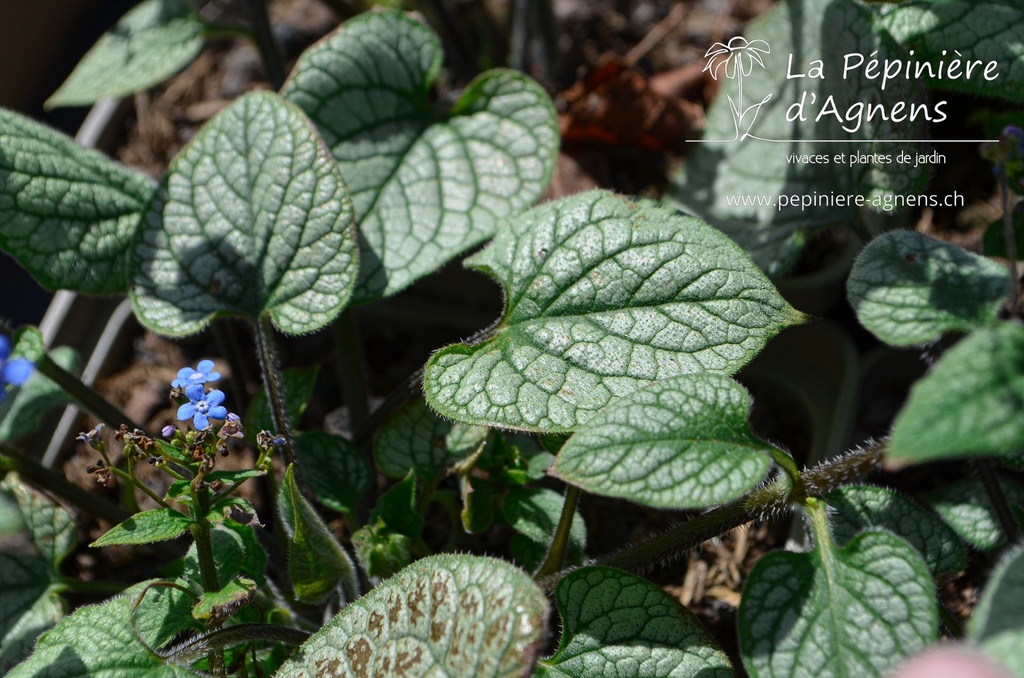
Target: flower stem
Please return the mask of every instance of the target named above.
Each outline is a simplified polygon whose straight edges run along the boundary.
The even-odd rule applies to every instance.
[[[281,388],[282,381],[280,377],[281,372],[277,360],[277,354],[273,344],[273,329],[269,315],[261,315],[255,326],[255,331],[259,360],[275,432],[285,439],[284,451],[286,465],[294,464],[293,451],[293,440]]]
[[[93,389],[86,385],[79,379],[65,370],[44,354],[36,364],[36,369],[79,402],[86,410],[113,429],[117,429],[122,422],[133,429],[145,430],[142,426],[132,420],[125,414]]]
[[[208,509],[208,490],[196,490],[194,483],[190,489],[192,501],[192,515],[194,522],[191,529],[195,541],[202,584],[205,593],[211,593],[221,590],[217,574],[213,553],[209,522],[206,516]],[[215,675],[225,675],[224,657],[223,651],[216,649],[211,649],[208,655],[210,668]]]
[[[581,489],[573,485],[567,485],[563,506],[553,539],[546,556],[533,577],[537,579],[553,574],[563,567],[566,552],[571,532],[571,528]]]
[[[256,45],[259,51],[269,82],[275,91],[280,90],[285,80],[285,73],[284,62],[271,28],[265,0],[249,0],[249,5]]]

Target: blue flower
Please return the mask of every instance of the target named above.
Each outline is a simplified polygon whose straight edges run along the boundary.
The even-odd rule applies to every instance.
[[[0,334],[0,402],[4,397],[6,385],[21,385],[29,378],[34,370],[34,363],[19,357],[8,361],[12,348],[11,342],[8,337]]]
[[[185,389],[185,394],[191,401],[180,406],[176,417],[183,422],[193,418],[194,426],[198,429],[206,429],[210,424],[209,419],[225,419],[227,415],[227,409],[220,404],[226,399],[224,393],[219,390],[214,390],[206,393],[203,384],[192,384]]]
[[[198,384],[202,384],[219,380],[221,376],[219,372],[212,372],[214,365],[213,361],[209,360],[203,360],[198,363],[196,370],[189,367],[185,367],[178,371],[177,378],[171,383],[172,387],[186,388],[191,385]]]

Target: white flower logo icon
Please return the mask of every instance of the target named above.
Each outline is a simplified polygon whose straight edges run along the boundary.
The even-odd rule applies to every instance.
[[[770,47],[766,41],[758,39],[750,41],[743,37],[737,36],[730,39],[728,43],[715,42],[704,55],[709,60],[702,71],[710,73],[716,81],[723,72],[728,79],[736,79],[738,84],[738,94],[736,102],[728,95],[728,99],[733,113],[736,132],[734,140],[740,138],[741,124],[751,111],[748,122],[744,124],[744,137],[746,137],[755,120],[760,107],[770,99],[772,95],[768,95],[761,101],[746,108],[743,107],[743,78],[752,74],[755,64],[765,69],[762,55],[770,54]]]

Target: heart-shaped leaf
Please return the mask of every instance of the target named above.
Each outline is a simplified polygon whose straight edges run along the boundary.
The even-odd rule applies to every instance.
[[[120,595],[100,604],[81,607],[75,613],[61,621],[54,629],[40,636],[32,656],[9,672],[7,677],[24,678],[39,676],[59,676],[63,678],[118,678],[126,676],[152,676],[160,678],[172,678],[203,675],[185,668],[168,663],[152,654],[140,644],[132,628],[131,605],[147,587],[151,587],[134,613],[135,629],[151,648],[162,646],[183,630],[194,626],[190,613],[192,602],[183,592],[164,587],[152,587],[152,580],[133,586]]]
[[[90,104],[102,98],[117,98],[144,90],[167,79],[193,60],[202,49],[204,25],[188,0],[146,0],[123,16],[114,28],[104,34],[82,59],[68,78],[45,104],[48,108]]]
[[[819,676],[886,675],[904,658],[936,642],[938,619],[933,580],[925,562],[914,548],[889,532],[863,531],[841,550],[832,545],[823,505],[817,516],[812,512],[817,548],[810,553],[770,552],[758,561],[745,584],[738,619],[740,650],[744,665],[752,678],[763,676]]]
[[[173,509],[159,508],[138,513],[112,528],[89,546],[96,548],[118,544],[127,545],[147,544],[176,538],[187,532],[193,521],[186,515]]]
[[[126,288],[126,253],[131,251],[145,210],[155,191],[152,181],[140,173],[127,169],[99,153],[76,145],[69,137],[12,112],[0,108],[0,224],[0,247],[11,255],[42,285],[50,290],[63,289],[95,294],[122,294]]]
[[[425,367],[424,389],[428,403],[442,415],[462,422],[541,432],[572,431],[603,408],[652,381],[701,372],[733,373],[751,359],[778,330],[801,319],[743,252],[723,234],[697,220],[658,207],[639,204],[606,192],[593,191],[542,205],[510,221],[489,246],[466,262],[498,279],[505,289],[506,310],[496,328],[475,343],[450,346],[435,353]]]
[[[1010,289],[1010,278],[1007,269],[993,261],[973,254],[957,246],[910,231],[893,231],[875,238],[860,254],[847,281],[848,296],[860,322],[885,343],[898,346],[919,344],[935,340],[948,330],[968,331],[994,323]]]
[[[39,634],[59,621],[64,615],[64,603],[56,594],[58,577],[48,562],[38,557],[19,554],[0,554],[0,672],[5,672],[32,653],[35,641]]]
[[[422,558],[347,607],[304,643],[297,654],[276,673],[277,678],[293,678],[329,675],[437,675],[485,677],[529,675],[544,637],[548,611],[547,599],[525,572],[501,560],[467,555],[444,555]]]
[[[279,329],[290,334],[310,333],[331,323],[349,299],[357,271],[355,234],[352,204],[340,173],[307,118],[299,109],[273,94],[259,91],[242,97],[208,123],[173,161],[147,214],[142,236],[135,250],[136,265],[130,294],[136,315],[151,330],[174,337],[196,333],[216,316],[239,315],[253,321],[267,313]]]
[[[968,637],[980,645],[982,651],[1003,663],[1016,676],[1024,675],[1024,655],[1019,651],[1024,640],[1024,549],[1017,547],[1004,555],[993,571],[982,596],[971,616],[968,627]]]
[[[294,435],[295,454],[305,482],[317,500],[327,507],[340,512],[351,512],[360,498],[370,487],[374,478],[372,466],[351,442],[344,438],[321,431],[307,431]]]
[[[469,426],[440,418],[429,409],[423,400],[418,400],[391,417],[380,430],[374,442],[374,457],[382,471],[393,477],[403,478],[413,469],[417,476],[424,478],[437,477],[447,466],[462,460],[472,454],[487,437],[487,427]]]
[[[278,498],[279,511],[290,538],[288,546],[288,567],[296,600],[317,604],[324,602],[341,587],[347,601],[355,600],[358,589],[355,568],[347,553],[299,490],[294,477],[294,467],[289,465],[280,488]]]
[[[730,501],[753,489],[763,478],[772,464],[768,454],[773,448],[751,434],[748,424],[751,400],[746,390],[732,379],[718,374],[694,374],[658,381],[626,397],[587,421],[562,448],[557,457],[552,474],[595,494],[625,498],[638,503],[661,508],[702,508]]]
[[[884,4],[876,9],[880,17],[879,24],[906,48],[913,51],[914,63],[929,63],[931,67],[922,71],[922,80],[932,87],[987,96],[999,96],[1024,104],[1024,42],[1021,38],[1020,27],[1024,21],[1024,8],[1014,0],[915,0],[897,5]],[[972,71],[968,77],[968,62]]]
[[[536,678],[571,676],[622,678],[651,678],[675,676],[733,676],[729,659],[713,642],[690,612],[652,583],[623,571],[605,567],[585,567],[569,574],[560,581],[555,591],[555,599],[562,621],[562,637],[556,653],[549,659],[540,660]]]
[[[282,91],[313,118],[338,163],[352,193],[360,235],[360,281],[355,296],[360,304],[397,292],[459,254],[492,236],[500,221],[529,207],[547,186],[557,153],[558,135],[555,112],[549,98],[537,84],[520,74],[504,70],[488,71],[471,83],[449,113],[434,109],[429,102],[430,89],[439,72],[442,58],[439,40],[425,25],[398,14],[381,12],[358,16],[303,54]]]
[[[965,548],[954,532],[934,514],[895,492],[879,487],[850,485],[836,490],[824,496],[832,512],[828,515],[836,543],[841,546],[853,539],[859,532],[876,528],[888,530],[903,538],[921,553],[933,574],[937,575],[955,573],[965,568],[967,564],[967,556]]]
[[[906,403],[894,422],[888,455],[895,459],[920,462],[956,457],[1010,453],[1024,449],[1024,419],[1020,415],[1024,405],[1024,327],[1013,323],[1004,323],[995,327],[977,330],[945,353],[936,364],[932,372],[915,383]]]
[[[865,77],[866,68],[845,69],[851,54],[885,61],[904,57],[901,50],[874,30],[871,16],[861,3],[827,0],[794,0],[780,3],[748,27],[746,44],[730,42],[728,56],[733,66],[746,55],[758,56],[764,70],[749,62],[745,72],[722,78],[722,89],[709,110],[703,140],[687,158],[673,182],[668,198],[730,235],[773,278],[785,273],[795,262],[810,231],[836,224],[858,224],[860,209],[892,211],[896,198],[920,193],[927,178],[927,165],[897,162],[900,152],[917,154],[917,145],[900,141],[922,138],[926,119],[946,118],[936,105],[910,119],[907,108],[924,105],[924,89],[918,79],[890,79],[882,92],[878,78]],[[769,51],[759,56],[750,45],[762,40]]]

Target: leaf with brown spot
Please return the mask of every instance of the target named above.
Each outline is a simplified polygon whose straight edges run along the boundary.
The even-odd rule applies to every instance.
[[[295,656],[279,669],[277,677],[405,675],[520,676],[531,674],[544,633],[549,608],[545,596],[525,572],[507,562],[492,558],[466,555],[441,555],[420,559],[341,611],[303,645]]]

